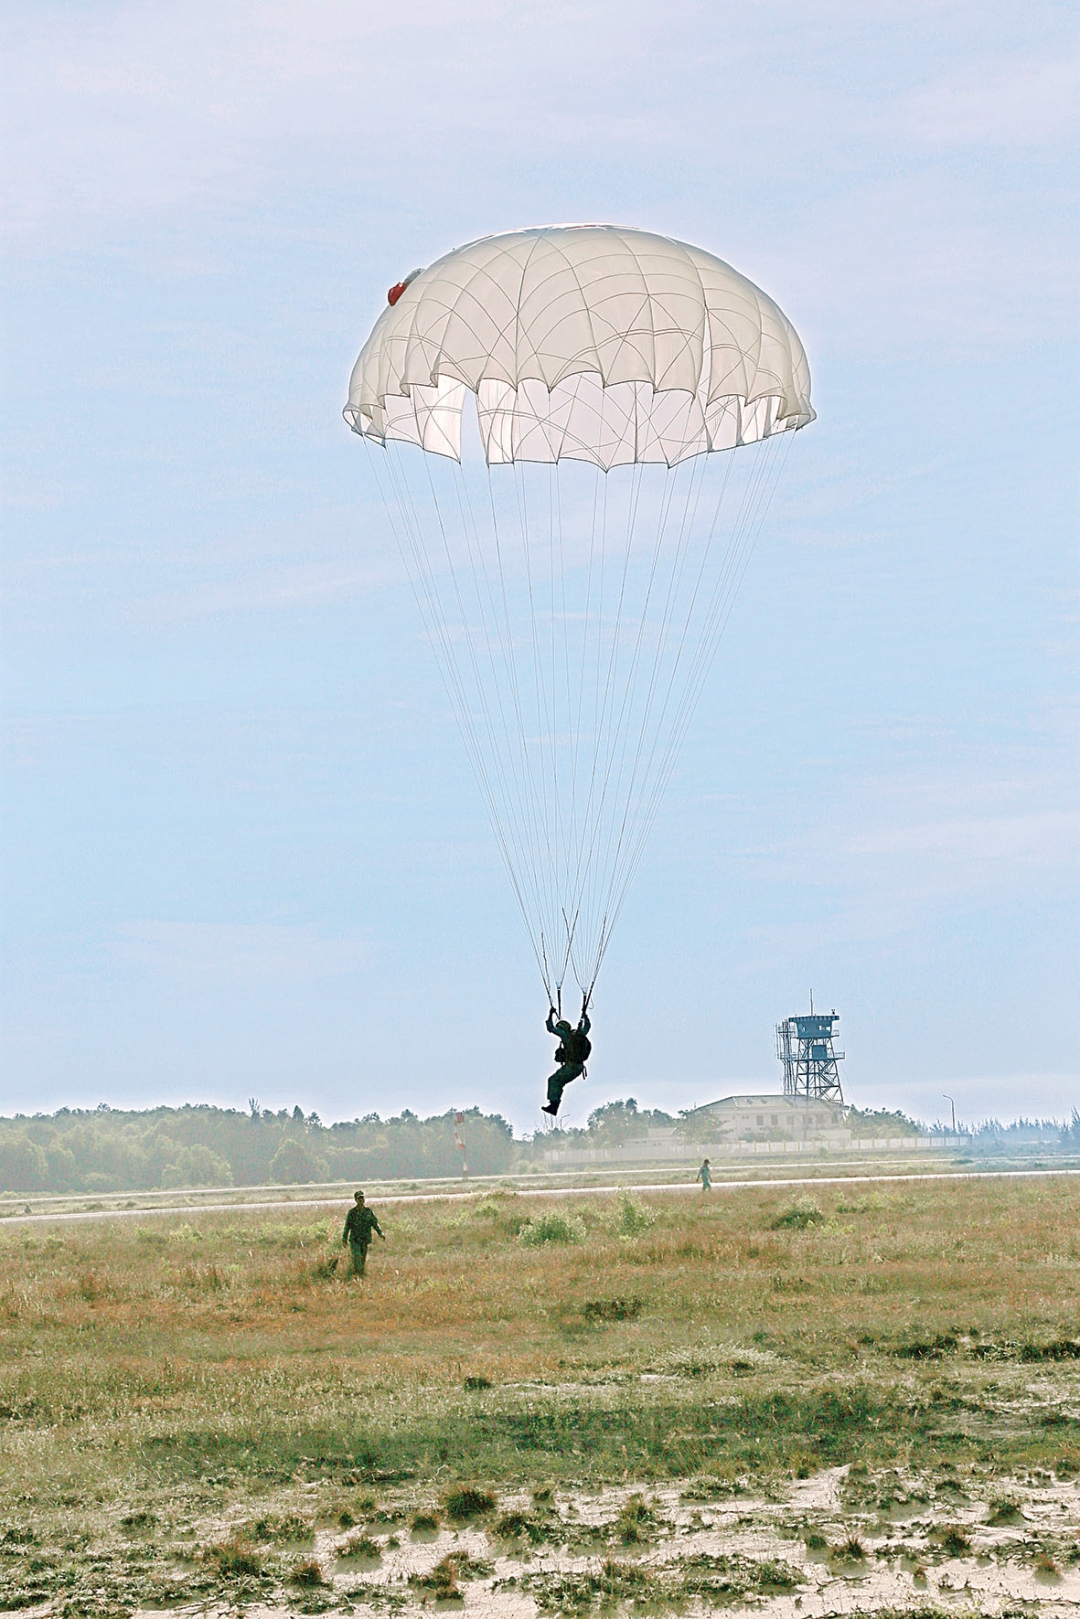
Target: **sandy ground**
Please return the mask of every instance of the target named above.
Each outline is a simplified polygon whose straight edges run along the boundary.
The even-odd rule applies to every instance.
[[[893,1475],[900,1503],[853,1508],[849,1491],[845,1501],[846,1467],[791,1485],[782,1501],[748,1495],[715,1502],[687,1501],[676,1487],[644,1492],[657,1521],[644,1545],[628,1548],[601,1547],[593,1555],[575,1555],[566,1544],[512,1549],[478,1526],[410,1536],[406,1528],[369,1534],[380,1543],[381,1559],[358,1572],[336,1556],[349,1537],[343,1533],[319,1533],[314,1550],[327,1584],[316,1598],[285,1605],[250,1604],[249,1619],[278,1619],[313,1611],[369,1615],[451,1608],[484,1619],[535,1619],[539,1603],[521,1584],[544,1574],[598,1570],[607,1557],[652,1568],[677,1564],[697,1554],[774,1558],[789,1566],[800,1580],[797,1591],[727,1602],[721,1611],[753,1612],[767,1619],[809,1619],[876,1613],[1015,1619],[1034,1613],[1049,1619],[1080,1613],[1080,1564],[1068,1561],[1080,1527],[1080,1482],[1013,1483],[1007,1490],[1020,1502],[1019,1517],[1006,1527],[990,1527],[987,1507],[939,1485],[931,1500],[903,1499],[906,1483]],[[409,1582],[409,1576],[427,1574],[443,1557],[464,1555],[493,1565],[490,1575],[461,1581],[462,1599],[439,1603]],[[583,1525],[609,1525],[632,1489],[560,1497],[557,1510],[569,1540],[581,1540]],[[970,1539],[970,1551],[949,1557],[934,1535],[953,1526]],[[170,1609],[172,1615],[224,1616],[237,1610],[214,1604]],[[866,1553],[862,1559],[843,1558],[836,1549],[856,1533]],[[811,1528],[827,1539],[829,1546],[809,1551],[803,1538]],[[499,1503],[502,1510],[528,1509],[530,1501],[507,1496]],[[705,1611],[696,1600],[665,1610],[696,1614]],[[663,1602],[638,1611],[663,1613]],[[907,1480],[913,1495],[921,1494],[917,1480]]]

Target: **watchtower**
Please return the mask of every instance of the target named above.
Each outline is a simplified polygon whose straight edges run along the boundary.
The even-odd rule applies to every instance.
[[[844,1057],[844,1053],[835,1051],[833,1026],[840,1020],[834,1009],[830,1014],[814,1014],[812,996],[810,1014],[791,1016],[776,1026],[777,1055],[784,1067],[784,1095],[830,1101],[842,1104],[843,1099],[838,1064]]]

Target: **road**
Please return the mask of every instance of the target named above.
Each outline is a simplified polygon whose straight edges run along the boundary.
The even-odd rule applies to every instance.
[[[0,1219],[0,1229],[46,1223],[63,1223],[130,1218],[143,1220],[181,1214],[187,1219],[208,1213],[287,1211],[346,1207],[347,1197],[324,1197],[308,1199],[291,1198],[272,1201],[157,1205],[146,1207],[14,1215]],[[766,1188],[792,1188],[891,1183],[938,1182],[948,1180],[1058,1178],[1080,1175],[1080,1168],[1016,1170],[969,1170],[949,1172],[815,1176],[760,1179],[752,1178],[713,1180],[712,1192],[719,1193]],[[629,1191],[635,1194],[677,1192],[704,1195],[696,1182],[681,1181],[646,1184],[514,1189],[515,1195],[525,1198],[562,1198],[574,1196],[610,1196]],[[372,1199],[380,1206],[445,1201],[461,1201],[493,1195],[499,1189],[490,1185],[480,1189],[390,1194]]]

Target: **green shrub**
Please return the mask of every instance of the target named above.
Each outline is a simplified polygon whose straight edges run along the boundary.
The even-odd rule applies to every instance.
[[[643,1309],[644,1301],[635,1295],[630,1297],[585,1301],[583,1309],[584,1318],[589,1321],[612,1322],[636,1319]]]
[[[624,1193],[620,1198],[615,1223],[616,1232],[621,1236],[632,1237],[639,1235],[654,1224],[657,1218],[656,1212],[629,1193]]]
[[[525,1222],[518,1233],[519,1239],[525,1246],[534,1247],[550,1244],[575,1244],[584,1240],[585,1232],[582,1222],[575,1217],[555,1212],[548,1212]]]
[[[776,1230],[785,1229],[803,1230],[825,1223],[825,1214],[813,1200],[805,1196],[800,1198],[787,1209],[775,1217],[770,1223],[770,1229]]]

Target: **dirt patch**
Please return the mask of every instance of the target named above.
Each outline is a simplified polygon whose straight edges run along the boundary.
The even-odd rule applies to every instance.
[[[1022,1619],[1062,1619],[1080,1614],[1080,1485],[1052,1478],[967,1481],[833,1467],[764,1496],[732,1480],[686,1480],[657,1489],[623,1487],[591,1492],[504,1494],[492,1521],[431,1522],[423,1541],[399,1539],[386,1524],[368,1523],[363,1551],[376,1554],[362,1574],[348,1565],[356,1534],[319,1530],[288,1604],[248,1591],[249,1619],[284,1619],[299,1612],[368,1616],[462,1610],[481,1619],[543,1619],[548,1614],[580,1619],[616,1613],[695,1614],[749,1607],[763,1619],[823,1619],[832,1615],[878,1615],[880,1619]],[[226,1604],[170,1610],[225,1619]],[[403,1498],[397,1511],[380,1516],[405,1518],[411,1507]],[[911,1511],[898,1523],[892,1512],[898,1503]]]

